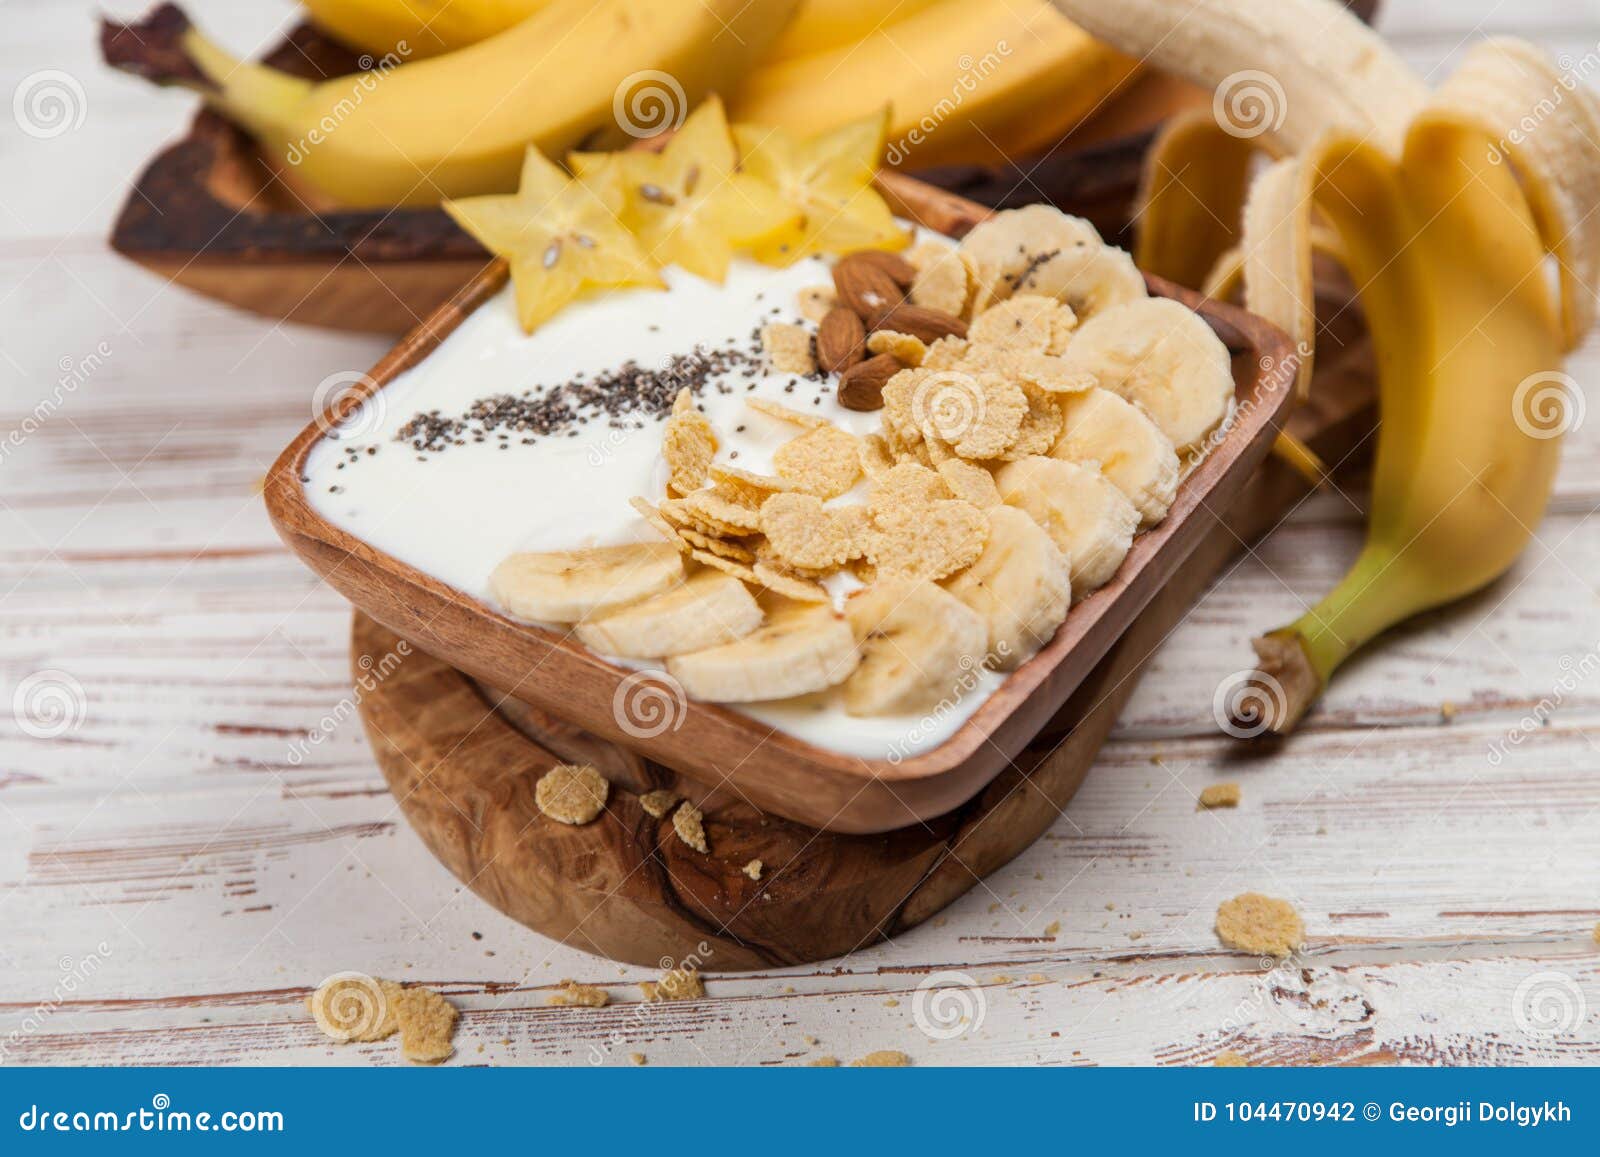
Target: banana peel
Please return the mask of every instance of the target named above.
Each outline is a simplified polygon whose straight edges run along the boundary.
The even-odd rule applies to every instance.
[[[1238,700],[1251,705],[1250,733],[1290,731],[1353,651],[1400,621],[1480,589],[1510,569],[1544,514],[1558,461],[1561,429],[1522,409],[1531,383],[1549,382],[1565,353],[1593,327],[1600,268],[1600,110],[1588,91],[1523,42],[1501,38],[1473,45],[1454,75],[1434,94],[1369,30],[1328,0],[1240,0],[1197,6],[1183,0],[1130,0],[1112,7],[1087,0],[1057,0],[1065,14],[1111,44],[1216,92],[1213,114],[1227,121],[1242,80],[1253,86],[1263,127],[1244,134],[1276,161],[1252,180],[1242,211],[1237,207],[1237,175],[1252,162],[1222,138],[1242,134],[1238,123],[1176,128],[1161,159],[1225,221],[1238,221],[1239,243],[1218,250],[1226,229],[1207,225],[1193,260],[1171,253],[1200,210],[1152,180],[1140,227],[1150,233],[1149,258],[1191,276],[1209,258],[1202,285],[1217,295],[1242,287],[1245,304],[1291,333],[1302,355],[1306,390],[1316,335],[1311,276],[1313,251],[1336,255],[1355,283],[1377,356],[1381,418],[1366,544],[1344,581],[1305,616],[1256,640],[1256,686]],[[1559,268],[1559,301],[1544,277],[1547,253]]]
[[[1544,512],[1559,459],[1559,439],[1528,432],[1514,420],[1518,384],[1559,364],[1563,342],[1555,303],[1541,274],[1544,251],[1529,207],[1511,173],[1488,162],[1486,136],[1438,109],[1415,121],[1398,164],[1375,147],[1348,138],[1332,140],[1297,162],[1307,171],[1316,203],[1332,222],[1345,246],[1347,268],[1360,288],[1379,365],[1380,425],[1366,543],[1354,565],[1330,595],[1294,622],[1255,640],[1267,727],[1281,733],[1293,727],[1343,661],[1378,634],[1411,616],[1469,594],[1495,580],[1514,563]]]

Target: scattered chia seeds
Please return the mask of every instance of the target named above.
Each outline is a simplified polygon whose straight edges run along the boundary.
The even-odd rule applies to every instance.
[[[630,359],[618,367],[590,376],[581,373],[539,395],[528,389],[519,394],[496,394],[477,400],[462,415],[444,415],[438,409],[415,415],[398,430],[395,441],[405,442],[421,454],[440,452],[450,447],[496,439],[507,449],[511,435],[521,435],[520,444],[531,445],[541,437],[578,435],[580,427],[602,417],[612,429],[643,428],[644,419],[665,418],[682,388],[699,395],[710,389],[731,395],[735,386],[721,379],[734,373],[751,383],[765,372],[758,339],[745,348],[701,349],[672,356],[664,366],[649,369]]]

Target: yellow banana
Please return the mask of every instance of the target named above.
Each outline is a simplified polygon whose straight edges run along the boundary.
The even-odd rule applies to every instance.
[[[1359,559],[1335,590],[1300,620],[1254,641],[1260,662],[1242,726],[1286,732],[1298,721],[1342,661],[1371,638],[1408,617],[1475,591],[1505,572],[1524,548],[1548,501],[1563,429],[1549,421],[1562,353],[1592,326],[1599,271],[1600,119],[1591,98],[1521,41],[1489,41],[1468,51],[1457,73],[1432,96],[1378,38],[1328,0],[1234,0],[1197,7],[1187,0],[1130,0],[1113,7],[1087,0],[1057,0],[1064,11],[1116,46],[1215,90],[1214,127],[1184,125],[1165,134],[1148,180],[1143,222],[1150,257],[1190,276],[1209,259],[1208,287],[1219,291],[1242,279],[1246,305],[1281,325],[1299,340],[1308,378],[1314,328],[1310,256],[1330,227],[1338,239],[1319,246],[1341,259],[1356,285],[1377,355],[1381,414],[1367,539]],[[1242,208],[1236,190],[1252,159],[1238,141],[1249,141],[1282,158],[1254,176]],[[1192,257],[1179,253],[1181,235],[1207,207],[1221,217]],[[1559,308],[1542,273],[1546,252],[1554,253],[1562,270]],[[1171,186],[1178,180],[1200,195],[1187,199]],[[1531,110],[1543,122],[1531,133],[1525,123]],[[1242,240],[1219,249],[1235,229]]]
[[[1443,110],[1429,110],[1415,122],[1398,163],[1371,145],[1335,139],[1303,159],[1318,206],[1339,231],[1349,272],[1358,286],[1378,360],[1381,414],[1366,543],[1355,564],[1332,593],[1296,622],[1255,641],[1274,731],[1291,728],[1343,660],[1378,633],[1410,616],[1473,592],[1500,576],[1518,557],[1546,508],[1561,440],[1531,423],[1519,393],[1561,365],[1561,328],[1541,269],[1544,253],[1530,210],[1511,172],[1488,161],[1489,139]]]
[[[801,0],[794,17],[768,53],[767,63],[775,63],[803,57],[849,45],[880,29],[903,22],[934,4],[938,0]]]
[[[730,103],[730,116],[743,122],[776,125],[805,136],[892,106],[887,155],[890,164],[1004,160],[1054,139],[1087,116],[1135,72],[1136,62],[1098,42],[1058,13],[1047,0],[941,0],[890,26],[880,27],[841,47],[758,67],[747,76]]]
[[[313,22],[349,46],[380,56],[392,52],[417,59],[461,48],[500,33],[549,6],[553,0],[301,0]],[[772,63],[845,46],[876,30],[912,17],[938,0],[800,0],[796,12],[765,57]]]
[[[406,59],[420,59],[461,48],[496,35],[550,6],[552,0],[301,0],[312,22],[349,46],[380,57],[392,52]]]
[[[194,88],[214,107],[253,133],[268,152],[311,185],[341,203],[357,206],[432,205],[445,198],[514,191],[527,145],[558,156],[577,146],[606,148],[675,124],[706,92],[725,91],[770,44],[793,10],[795,0],[555,0],[545,10],[497,36],[441,57],[368,71],[315,84],[235,59],[199,34],[170,5],[125,37],[111,27],[106,34],[108,60],[152,79]]]

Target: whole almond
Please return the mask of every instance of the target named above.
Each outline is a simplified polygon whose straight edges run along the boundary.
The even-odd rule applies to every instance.
[[[820,322],[816,338],[817,364],[826,372],[841,373],[860,362],[865,355],[865,327],[861,318],[850,309],[840,306],[830,310]]]
[[[840,259],[834,266],[833,277],[839,301],[869,324],[879,315],[904,301],[904,293],[892,278],[859,252]]]
[[[840,375],[837,394],[840,406],[857,411],[873,411],[883,408],[882,391],[887,381],[906,366],[890,354],[880,354],[854,365]]]
[[[859,250],[850,255],[871,264],[886,274],[903,290],[909,290],[916,277],[917,271],[915,266],[899,255],[882,250]]]
[[[943,337],[952,336],[965,339],[968,331],[967,323],[955,315],[931,308],[902,303],[878,314],[870,323],[873,330],[891,330],[916,336],[928,345]]]

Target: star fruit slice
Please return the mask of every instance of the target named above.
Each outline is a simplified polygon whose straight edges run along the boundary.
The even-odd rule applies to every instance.
[[[619,218],[624,195],[613,179],[586,182],[576,181],[532,146],[526,152],[518,193],[445,201],[444,208],[461,227],[493,253],[509,262],[519,322],[529,334],[570,302],[592,289],[631,286],[664,287],[653,262]]]
[[[708,280],[722,282],[735,251],[779,242],[797,227],[801,213],[768,184],[736,171],[736,154],[722,104],[713,96],[701,104],[660,152],[574,153],[568,161],[582,181],[616,181],[623,194],[621,216],[649,257],[659,265],[674,264]]]
[[[774,187],[782,198],[803,214],[795,228],[754,248],[755,256],[769,264],[784,265],[818,253],[845,253],[866,248],[898,250],[910,242],[910,234],[895,222],[891,209],[871,185],[883,153],[888,109],[801,141],[780,129],[739,124],[732,127],[744,172]]]

